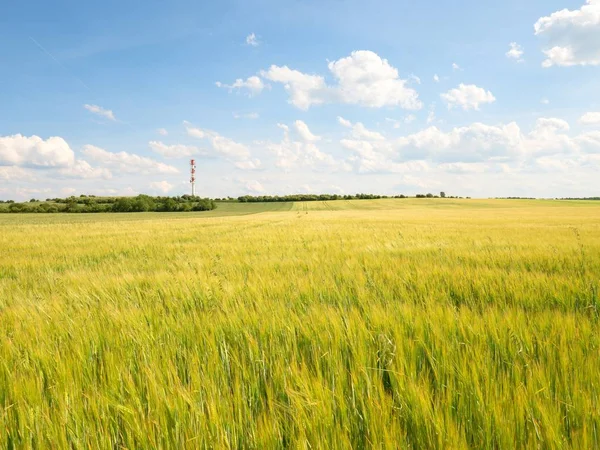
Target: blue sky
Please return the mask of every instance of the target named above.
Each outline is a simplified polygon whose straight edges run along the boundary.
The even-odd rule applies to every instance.
[[[84,193],[132,195],[138,193],[179,195],[190,191],[187,162],[194,156],[198,165],[198,193],[207,196],[309,192],[408,194],[443,191],[464,196],[598,196],[600,159],[600,0],[459,1],[415,2],[393,1],[266,1],[176,2],[12,2],[0,19],[0,199],[42,198]]]

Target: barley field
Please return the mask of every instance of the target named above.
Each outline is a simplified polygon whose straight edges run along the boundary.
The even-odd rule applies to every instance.
[[[0,448],[145,449],[344,449],[348,448],[417,449],[591,449],[600,447],[600,202],[494,200],[401,199],[265,204],[220,204],[216,211],[191,213],[0,215]]]

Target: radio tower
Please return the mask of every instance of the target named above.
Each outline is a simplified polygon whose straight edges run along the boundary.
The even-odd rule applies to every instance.
[[[195,160],[193,159],[191,160],[190,161],[190,172],[191,176],[190,181],[192,189],[192,196],[195,196],[195,183],[196,179],[195,177],[196,169]]]

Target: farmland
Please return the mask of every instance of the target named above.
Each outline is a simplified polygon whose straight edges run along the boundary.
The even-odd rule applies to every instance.
[[[179,213],[0,215],[0,448],[595,448],[600,446],[600,203],[588,201],[470,200],[446,199],[385,199],[343,201],[254,204],[222,203],[214,211]]]

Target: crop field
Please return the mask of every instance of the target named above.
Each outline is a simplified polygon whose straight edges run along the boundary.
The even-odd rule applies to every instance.
[[[215,211],[180,213],[66,214],[0,214],[0,448],[162,449],[381,448],[591,449],[600,447],[600,202],[507,200],[389,199],[261,204],[222,203]]]

